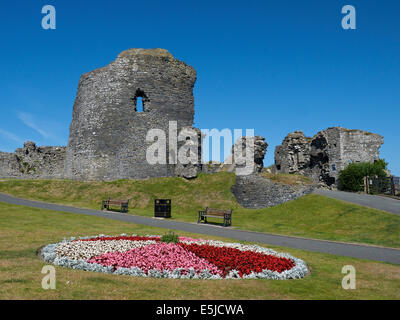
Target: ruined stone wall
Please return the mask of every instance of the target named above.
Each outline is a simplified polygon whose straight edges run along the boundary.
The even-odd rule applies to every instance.
[[[48,147],[50,146],[37,147],[34,142],[29,141],[24,144],[23,148],[19,148],[13,153],[0,152],[0,178],[38,179],[60,179],[64,178],[64,169],[66,154],[66,147]]]
[[[232,161],[232,165],[224,165],[222,168],[226,171],[233,171],[244,166],[234,157],[242,152],[242,157],[244,157],[248,148],[254,155],[254,165],[253,170],[250,174],[242,175],[236,174],[235,182],[231,190],[239,204],[246,208],[258,209],[273,206],[295,199],[313,191],[313,186],[297,185],[288,185],[276,183],[269,179],[264,177],[260,174],[263,168],[263,160],[266,153],[268,145],[264,137],[258,136],[253,137],[243,137],[237,140],[232,148],[232,154],[230,157]],[[298,169],[304,161],[300,156],[298,148],[287,139],[288,144],[286,146],[292,151],[289,158],[285,163],[295,164]],[[305,138],[301,132],[297,132],[291,136],[298,142],[302,142]],[[251,143],[248,146],[249,138]]]
[[[268,144],[262,136],[249,137],[245,136],[239,138],[233,145],[230,154],[222,164],[217,164],[203,165],[203,172],[211,172],[211,173],[224,171],[225,172],[233,172],[244,175],[261,172],[264,166],[263,161],[267,150]],[[246,153],[247,154],[251,155],[251,159],[247,159]],[[247,170],[248,167],[251,170]],[[250,166],[250,161],[252,162]]]
[[[0,178],[9,178],[20,177],[21,173],[19,169],[20,167],[16,157],[15,154],[11,153],[4,152],[0,152]]]
[[[276,147],[275,152],[275,163],[277,170],[286,173],[299,173],[304,174],[309,166],[310,158],[310,139],[306,137],[302,131],[298,131],[291,133],[283,140],[282,145]]]
[[[198,173],[198,172],[202,171],[203,166],[202,161],[202,144],[203,136],[200,130],[196,128],[190,127],[183,127],[180,131],[180,137],[185,139],[178,139],[178,149],[176,153],[178,156],[178,160],[174,170],[176,176],[183,177],[189,179],[196,178]],[[179,161],[179,151],[187,156],[189,162],[184,161],[184,162]],[[195,163],[191,162],[192,157]]]
[[[340,152],[341,154],[341,158],[340,169],[342,169],[350,163],[353,162],[373,162],[379,160],[379,149],[383,142],[383,137],[379,135],[359,130],[343,130],[341,133],[341,139],[340,144],[341,148]]]
[[[164,165],[160,164],[150,165],[146,160],[146,153],[147,147],[155,142],[146,142],[146,135],[149,130],[155,128],[164,130],[168,142],[168,129],[169,121],[177,121],[177,131],[186,126],[192,127],[194,116],[194,104],[193,89],[196,79],[196,73],[194,69],[186,64],[174,58],[167,50],[159,49],[148,50],[140,49],[132,49],[121,53],[114,62],[107,66],[85,74],[81,77],[75,102],[67,150],[66,169],[66,176],[73,179],[94,180],[111,180],[125,178],[137,178],[162,177],[175,175],[175,166]],[[143,113],[137,110],[137,101],[141,97],[143,102]]]
[[[340,171],[352,162],[373,162],[379,159],[379,149],[383,141],[383,136],[360,130],[351,130],[340,127],[332,127],[317,133],[313,138],[306,138],[302,132],[295,132],[288,135],[283,141],[282,145],[278,146],[275,151],[275,171],[285,173],[296,173],[305,175],[311,178],[314,182],[322,185],[331,186],[337,185],[337,181]]]

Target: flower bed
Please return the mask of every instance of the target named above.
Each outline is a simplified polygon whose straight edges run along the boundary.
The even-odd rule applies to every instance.
[[[128,236],[124,234],[120,236],[109,236],[101,235],[92,237],[72,238],[59,243],[46,245],[41,251],[41,255],[45,261],[61,266],[84,270],[147,277],[170,278],[222,279],[243,278],[292,279],[304,277],[308,272],[305,262],[290,255],[255,245],[245,245],[237,243],[226,243],[219,241],[196,239],[180,237],[178,243],[170,243],[162,242],[160,236]]]

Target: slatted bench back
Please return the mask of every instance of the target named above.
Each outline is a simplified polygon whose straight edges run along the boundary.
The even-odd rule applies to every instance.
[[[205,213],[206,215],[219,216],[223,217],[227,214],[231,214],[231,211],[229,210],[218,209],[210,208],[207,207]]]
[[[107,200],[108,204],[113,205],[121,205],[128,204],[129,200]]]

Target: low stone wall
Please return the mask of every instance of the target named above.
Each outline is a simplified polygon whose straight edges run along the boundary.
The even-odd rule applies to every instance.
[[[269,179],[263,177],[256,174],[246,176],[237,176],[234,184],[231,188],[231,190],[239,204],[245,208],[257,209],[269,207],[284,203],[310,193],[314,190],[314,186],[294,186],[275,183]]]
[[[46,146],[38,148],[34,142],[29,141],[25,143],[23,148],[19,148],[13,153],[0,152],[0,178],[36,179],[60,179],[64,178],[64,167],[66,155],[66,147],[52,147]]]

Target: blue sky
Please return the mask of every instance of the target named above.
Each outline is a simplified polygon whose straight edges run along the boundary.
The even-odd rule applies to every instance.
[[[39,145],[67,145],[72,108],[81,74],[106,65],[115,59],[119,52],[131,48],[166,48],[177,58],[193,66],[198,75],[195,91],[195,125],[199,128],[254,128],[256,134],[264,136],[269,144],[265,165],[272,164],[274,149],[290,131],[301,130],[310,136],[333,125],[375,132],[385,136],[380,156],[387,160],[393,173],[400,175],[399,123],[400,117],[400,1],[334,1],[309,0],[299,1],[140,1],[129,0],[99,1],[82,0],[2,1],[0,16],[0,109],[3,120],[0,125],[0,150],[12,152],[26,140],[33,140]],[[344,30],[341,26],[341,7],[350,3],[356,8],[357,30]],[[42,6],[52,4],[57,10],[57,30],[45,30],[41,29]]]

